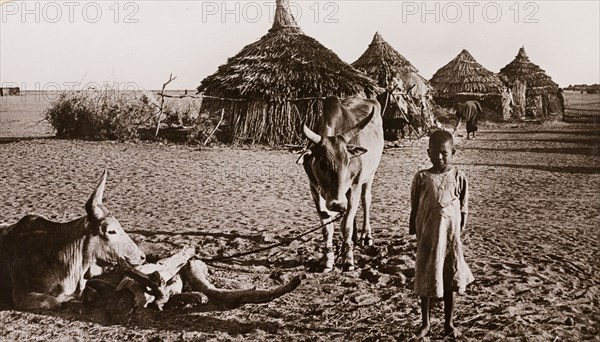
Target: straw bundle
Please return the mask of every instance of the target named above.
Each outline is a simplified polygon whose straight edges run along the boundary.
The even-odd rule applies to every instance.
[[[314,124],[322,108],[322,98],[331,95],[343,97],[359,94],[371,96],[378,90],[376,83],[366,75],[360,72],[344,62],[333,52],[302,32],[289,11],[289,4],[287,0],[278,0],[273,26],[268,33],[256,42],[246,46],[236,55],[230,58],[225,65],[220,66],[217,72],[203,80],[197,90],[206,95],[236,100],[205,99],[205,107],[208,111],[225,109],[225,119],[231,142],[258,143],[273,145],[301,143],[304,139],[301,134],[302,123]]]

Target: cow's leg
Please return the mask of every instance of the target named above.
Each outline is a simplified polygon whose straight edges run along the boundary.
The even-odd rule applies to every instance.
[[[342,263],[344,271],[350,271],[354,270],[353,242],[352,240],[354,224],[360,200],[360,186],[353,186],[350,191],[349,198],[349,206],[346,214],[341,224],[343,239],[343,258]]]
[[[311,194],[315,203],[316,208],[320,218],[324,226],[322,230],[323,238],[325,245],[323,248],[322,264],[323,272],[331,272],[334,268],[335,256],[333,246],[333,235],[334,227],[333,223],[324,224],[329,221],[330,221],[333,216],[333,212],[329,211],[326,207],[326,202],[319,194],[315,187],[311,186]]]
[[[58,299],[53,296],[47,294],[39,293],[32,292],[24,294],[17,291],[13,290],[13,303],[15,308],[21,310],[35,310],[40,309],[51,310],[55,310],[60,309],[61,303]]]
[[[373,244],[372,234],[370,222],[370,210],[372,198],[372,193],[371,195],[373,180],[375,178],[371,178],[369,181],[362,186],[362,196],[363,216],[364,218],[363,223],[363,227],[361,237],[361,243],[365,246],[372,246]]]

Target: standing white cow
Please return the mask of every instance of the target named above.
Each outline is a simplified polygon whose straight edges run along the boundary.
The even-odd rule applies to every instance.
[[[364,245],[373,245],[370,220],[371,193],[374,177],[382,156],[384,141],[380,104],[376,101],[357,97],[346,98],[340,103],[337,97],[328,97],[325,102],[323,113],[318,122],[315,132],[304,126],[304,133],[311,143],[307,149],[298,159],[298,163],[303,165],[310,181],[310,188],[319,216],[325,224],[336,212],[344,214],[341,226],[343,237],[343,270],[354,270],[353,241],[354,223],[361,197],[364,211],[363,229],[360,238]],[[333,224],[329,223],[323,230],[325,242],[323,261],[323,271],[328,272],[334,269],[333,234]]]
[[[102,200],[107,174],[105,170],[97,187],[85,205],[87,215],[67,223],[57,223],[36,215],[27,215],[12,225],[0,228],[0,293],[11,299],[15,309],[58,309],[63,302],[80,297],[84,289],[87,279],[100,274],[103,267],[123,260],[133,265],[142,264],[145,260],[145,255],[124,231],[119,222],[102,204]]]

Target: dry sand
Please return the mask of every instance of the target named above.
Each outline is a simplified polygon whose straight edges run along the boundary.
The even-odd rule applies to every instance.
[[[463,236],[466,258],[477,280],[457,302],[457,322],[466,340],[577,341],[586,339],[600,340],[600,242],[600,126],[594,125],[559,124],[540,126],[490,126],[473,141],[459,140],[455,161],[467,174],[471,181],[470,218]],[[144,250],[155,257],[169,255],[181,246],[192,245],[206,258],[239,252],[277,242],[310,229],[319,223],[308,190],[308,183],[301,167],[295,164],[296,155],[283,150],[230,148],[198,149],[192,147],[145,144],[51,140],[34,140],[0,143],[0,223],[12,223],[25,214],[34,212],[62,222],[84,214],[84,204],[104,167],[110,170],[105,202]],[[163,311],[143,310],[121,325],[107,325],[98,313],[90,313],[74,304],[57,313],[0,310],[0,340],[202,340],[408,340],[419,323],[418,301],[411,292],[415,243],[407,233],[409,188],[413,173],[427,166],[426,139],[386,149],[374,186],[373,222],[375,247],[356,251],[358,270],[348,273],[321,274],[309,272],[320,252],[320,233],[288,246],[225,264],[212,264],[214,283],[223,287],[273,286],[292,275],[305,274],[306,278],[299,289],[271,303],[224,311],[209,306]],[[431,340],[442,340],[443,308],[440,302],[434,307]],[[339,246],[339,233],[336,229],[336,242]]]

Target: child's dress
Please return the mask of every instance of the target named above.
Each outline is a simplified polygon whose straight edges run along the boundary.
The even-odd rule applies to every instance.
[[[468,213],[468,185],[466,176],[456,168],[452,168],[441,174],[435,174],[425,170],[419,171],[414,177],[411,189],[411,201],[418,201],[416,220],[417,252],[416,256],[414,290],[417,295],[433,298],[442,298],[445,290],[463,293],[466,285],[472,282],[474,278],[463,257],[463,247],[460,236],[461,213]]]

